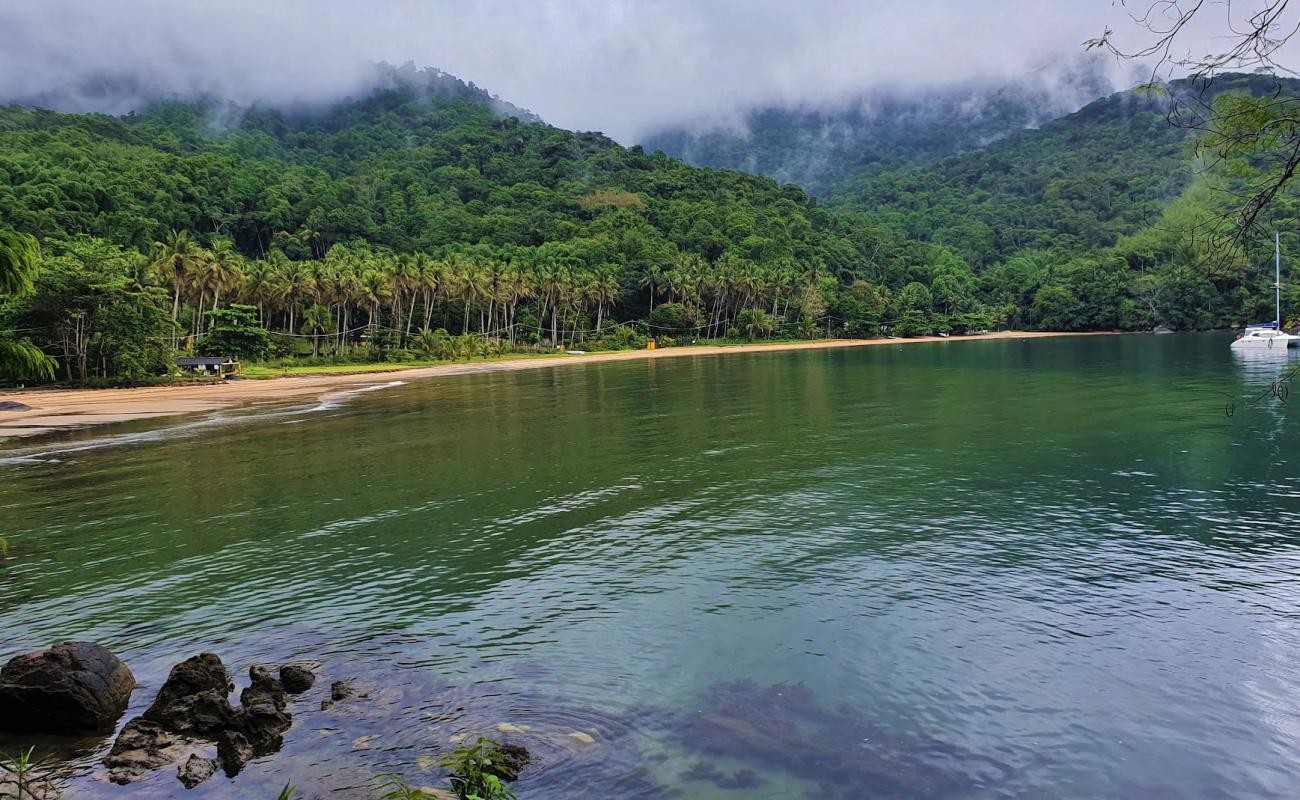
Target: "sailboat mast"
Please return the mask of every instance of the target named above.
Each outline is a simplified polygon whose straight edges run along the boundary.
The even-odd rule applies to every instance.
[[[1280,295],[1280,232],[1275,232],[1275,308],[1277,329],[1281,332]]]

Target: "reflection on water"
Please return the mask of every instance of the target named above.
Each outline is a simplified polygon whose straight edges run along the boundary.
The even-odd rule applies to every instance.
[[[353,796],[377,774],[396,771],[414,784],[437,784],[436,757],[461,736],[490,735],[524,744],[540,756],[518,785],[520,797],[1291,798],[1300,782],[1296,609],[1300,593],[1300,480],[1291,455],[1299,442],[1287,403],[1268,402],[1224,414],[1224,398],[1248,398],[1268,388],[1285,364],[1234,357],[1223,335],[985,342],[704,358],[414,381],[294,418],[267,417],[0,466],[0,517],[14,556],[0,568],[0,649],[7,654],[71,637],[99,640],[119,652],[143,682],[128,714],[144,709],[174,662],[202,650],[216,651],[239,673],[253,664],[317,660],[323,676],[296,707],[285,749],[229,781],[219,776],[186,794],[170,769],[129,790],[102,781],[102,741],[85,742],[67,761],[74,797],[273,797],[287,779],[311,796]],[[320,711],[318,695],[343,676],[371,685],[370,698]]]

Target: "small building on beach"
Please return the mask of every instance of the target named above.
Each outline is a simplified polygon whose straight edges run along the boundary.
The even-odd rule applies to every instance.
[[[240,371],[240,364],[238,360],[229,356],[211,356],[209,357],[182,357],[176,359],[176,365],[182,372],[204,376],[215,376],[228,377],[238,375]]]

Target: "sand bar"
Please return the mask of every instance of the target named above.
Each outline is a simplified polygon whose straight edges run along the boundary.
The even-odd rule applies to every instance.
[[[329,393],[403,380],[473,373],[549,368],[603,362],[796,350],[874,346],[897,346],[926,342],[956,343],[992,339],[1023,339],[1073,335],[1099,335],[1044,332],[1000,332],[973,337],[849,340],[828,340],[804,342],[717,346],[689,346],[650,350],[620,351],[544,357],[505,358],[489,361],[402,368],[391,365],[376,365],[376,371],[314,375],[299,375],[259,380],[239,380],[208,384],[184,384],[118,389],[41,389],[0,392],[0,403],[11,401],[29,408],[0,412],[0,439],[38,435],[58,431],[140,420],[188,416],[263,403],[316,400]]]

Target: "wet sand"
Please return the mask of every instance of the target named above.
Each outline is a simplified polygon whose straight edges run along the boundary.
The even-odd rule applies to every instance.
[[[623,351],[521,358],[506,357],[499,360],[405,368],[378,365],[375,372],[291,376],[278,378],[116,389],[46,389],[0,392],[0,403],[13,402],[29,407],[24,410],[0,411],[0,439],[157,418],[181,417],[258,404],[316,400],[330,393],[414,379],[473,373],[564,367],[589,363],[796,350],[875,346],[897,346],[925,342],[954,343],[994,339],[1022,339],[1077,335],[1109,335],[1044,332],[1001,332],[972,337],[848,340],[721,346],[689,346],[650,350]]]

